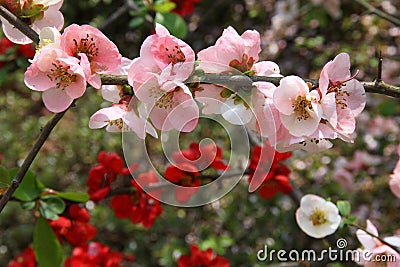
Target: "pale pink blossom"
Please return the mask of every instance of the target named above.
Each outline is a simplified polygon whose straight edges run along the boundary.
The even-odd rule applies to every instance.
[[[319,79],[319,88],[321,95],[321,104],[325,118],[339,134],[348,135],[355,131],[355,117],[364,109],[366,101],[365,91],[363,85],[352,77],[350,73],[350,56],[346,53],[341,53],[335,57],[334,60],[329,62],[324,66]]]
[[[101,83],[100,74],[106,73],[115,70],[121,63],[121,59],[122,57],[118,50],[117,46],[111,41],[99,30],[89,25],[84,25],[80,26],[75,24],[72,24],[65,29],[61,37],[61,48],[69,55],[80,59],[80,63],[84,69],[87,81],[89,84],[98,89],[101,87]]]
[[[367,220],[366,232],[360,229],[356,231],[356,235],[363,248],[358,250],[360,255],[363,256],[356,262],[360,265],[364,265],[366,267],[378,267],[383,265],[390,267],[400,267],[400,256],[394,249],[387,245],[383,243],[376,237],[380,235],[379,234],[377,228],[370,222],[372,221]],[[395,246],[399,246],[399,238],[395,236],[393,237],[384,238],[384,240],[390,244]],[[381,257],[384,255],[393,257],[389,262],[387,257]],[[386,259],[386,262],[381,260]]]
[[[82,96],[86,89],[86,82],[84,73],[82,68],[79,64],[79,60],[73,57],[68,56],[65,52],[59,49],[48,47],[50,48],[45,47],[39,51],[34,60],[25,73],[24,82],[30,89],[43,92],[42,98],[47,109],[53,112],[61,112],[65,110],[69,107],[73,100]]]
[[[231,70],[229,68],[234,68],[244,73],[251,70],[255,62],[257,62],[259,58],[259,54],[261,51],[260,40],[260,36],[258,32],[253,30],[247,30],[240,36],[233,27],[229,27],[224,30],[221,37],[217,40],[215,45],[202,50],[198,54],[198,59],[201,61],[199,67],[208,73],[218,73]],[[218,63],[213,66],[213,64],[208,64],[209,63]],[[206,62],[207,64],[202,64],[202,62]]]
[[[169,34],[168,30],[163,26],[157,23],[156,28],[156,34],[147,37],[140,49],[140,57],[133,60],[128,72],[128,82],[133,88],[135,94],[139,100],[143,103],[148,116],[156,128],[166,131],[173,129],[188,132],[193,130],[197,124],[199,115],[199,111],[197,105],[192,96],[191,90],[183,83],[194,71],[195,63],[195,54],[191,47],[181,40]]]
[[[127,102],[124,103],[122,100],[121,104],[114,104],[110,107],[105,108],[101,109],[91,116],[89,123],[89,128],[93,129],[102,128],[106,126],[106,130],[110,132],[120,132],[133,131],[140,137],[138,138],[144,139],[147,133],[151,134],[152,136],[157,137],[157,133],[152,125],[144,119],[137,115],[135,111],[134,106],[138,104],[134,99],[129,106]]]
[[[140,101],[145,104],[148,115],[151,121],[156,128],[165,131],[175,129],[179,131],[188,132],[192,131],[196,126],[198,122],[199,114],[197,103],[195,102],[189,89],[185,84],[174,81],[166,81],[160,80],[160,77],[154,76],[136,90],[135,94]]]
[[[147,37],[143,43],[140,50],[140,57],[133,60],[133,62],[128,71],[128,83],[136,90],[147,80],[151,78],[155,75],[160,75],[165,82],[170,81],[174,81],[183,82],[189,77],[194,70],[195,64],[195,54],[192,48],[183,41],[169,34],[168,30],[163,26],[159,24],[156,24],[156,34]]]
[[[393,194],[398,198],[400,198],[400,158],[397,163],[393,172],[390,177],[389,186]],[[400,144],[397,151],[399,156],[400,156]]]
[[[302,197],[299,207],[296,212],[296,221],[300,228],[308,235],[315,238],[322,238],[329,235],[333,234],[338,228],[341,221],[338,208],[333,203],[322,198],[316,195],[309,194]]]
[[[280,84],[274,93],[273,98],[274,105],[278,109],[282,125],[288,130],[291,135],[298,137],[311,135],[317,130],[322,116],[322,111],[321,107],[318,103],[319,99],[318,93],[314,90],[310,92],[307,84],[300,77],[294,76],[288,76],[281,79]]]
[[[35,0],[31,1],[25,0],[18,1],[13,1],[13,4],[6,4],[6,8],[7,8],[16,15],[20,17],[24,17],[24,21],[26,21],[31,28],[38,33],[45,27],[54,27],[58,30],[61,30],[64,24],[64,19],[62,14],[59,10],[63,4],[63,0]],[[13,26],[6,20],[4,18],[0,17],[2,24],[2,28],[4,33],[9,40],[15,43],[20,44],[25,44],[32,43],[32,40]]]

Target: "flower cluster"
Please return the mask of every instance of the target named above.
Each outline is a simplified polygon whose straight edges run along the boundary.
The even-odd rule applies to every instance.
[[[158,179],[154,172],[150,171],[146,173],[139,174],[136,180],[131,179],[130,182],[132,189],[130,193],[125,193],[117,195],[111,198],[110,204],[114,211],[116,217],[122,219],[129,218],[133,224],[141,223],[145,227],[151,227],[156,219],[162,212],[162,208],[158,200],[145,193],[136,181],[139,181],[140,185],[154,183],[158,182]],[[101,151],[98,155],[98,162],[99,164],[91,168],[87,182],[89,187],[88,192],[92,201],[98,202],[108,196],[110,192],[112,184],[116,179],[118,175],[129,176],[130,178],[130,173],[135,172],[138,166],[137,163],[129,167],[124,167],[124,163],[122,159],[118,154]]]
[[[202,250],[201,250],[195,245],[191,245],[190,247],[190,251],[191,255],[185,255],[181,256],[178,260],[178,267],[193,267],[197,266],[204,267],[229,267],[230,265],[230,261],[225,258],[221,256],[217,255],[215,255],[212,249]]]
[[[67,109],[74,100],[82,96],[85,92],[87,83],[96,88],[101,88],[100,74],[116,69],[121,63],[121,57],[116,46],[102,33],[97,29],[88,25],[80,26],[73,24],[64,29],[62,36],[55,28],[45,28],[40,32],[41,42],[38,50],[31,64],[25,72],[25,83],[31,90],[43,91],[43,101],[47,109],[53,112],[61,112]]]
[[[162,208],[159,201],[155,199],[149,195],[145,193],[135,180],[131,180],[131,183],[134,189],[130,194],[123,194],[113,197],[110,204],[114,211],[115,216],[120,219],[129,218],[133,224],[137,224],[139,223],[148,228],[152,226],[156,218],[161,215],[163,209]],[[157,182],[158,179],[154,172],[150,171],[147,173],[143,173],[139,175],[136,179],[143,182],[148,184]]]
[[[16,256],[13,260],[9,262],[8,267],[35,267],[36,265],[36,259],[34,254],[34,250],[30,247],[28,247],[20,254]]]
[[[73,246],[78,246],[86,244],[90,240],[96,236],[97,232],[96,228],[92,225],[88,224],[90,216],[87,210],[83,208],[76,204],[73,204],[69,206],[68,210],[64,216],[60,216],[57,220],[50,221],[50,225],[61,243],[64,237],[66,241]]]
[[[320,76],[318,88],[313,89],[311,84],[307,84],[304,80],[296,76],[288,76],[281,79],[280,84],[277,88],[270,83],[258,82],[254,84],[265,97],[263,111],[256,114],[261,114],[262,122],[258,121],[259,130],[261,135],[269,138],[270,143],[281,151],[293,150],[301,148],[310,151],[321,151],[333,146],[327,139],[341,138],[345,141],[353,142],[351,135],[355,130],[355,117],[364,109],[366,98],[364,88],[350,73],[350,60],[348,54],[341,53],[325,65]]]
[[[289,194],[292,190],[289,180],[290,169],[281,162],[291,157],[292,153],[288,152],[281,153],[274,150],[266,140],[263,146],[256,146],[253,148],[252,155],[248,168],[249,176],[249,183],[252,184],[253,179],[260,181],[256,184],[262,184],[258,190],[258,193],[261,197],[266,199],[274,197],[279,192],[285,194]]]
[[[89,177],[87,181],[88,188],[88,193],[92,201],[98,202],[108,195],[111,189],[111,183],[116,179],[117,175],[129,175],[129,169],[124,167],[124,163],[121,157],[116,153],[108,153],[104,151],[100,151],[98,155],[98,162],[99,164],[91,168],[89,173]],[[134,171],[135,167],[131,167],[131,171]]]
[[[64,263],[64,267],[88,266],[105,267],[119,267],[126,266],[125,262],[131,262],[135,259],[133,255],[125,255],[120,252],[111,250],[108,246],[98,242],[92,242],[78,247],[74,248],[70,257],[66,259]]]
[[[202,145],[197,144],[199,143],[191,143],[188,150],[175,151],[172,156],[174,164],[168,166],[165,171],[165,178],[169,181],[181,187],[175,188],[174,192],[176,200],[182,203],[188,202],[192,195],[196,194],[198,191],[202,181],[200,177],[201,172],[206,169],[225,170],[229,167],[222,161],[222,149],[213,143]]]

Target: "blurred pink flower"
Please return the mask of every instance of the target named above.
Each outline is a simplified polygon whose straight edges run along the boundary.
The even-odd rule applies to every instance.
[[[46,47],[41,49],[35,57],[35,59],[25,73],[24,82],[30,89],[43,92],[42,98],[47,109],[53,112],[61,112],[65,110],[69,107],[73,100],[82,96],[86,89],[86,82],[84,73],[82,68],[79,64],[79,60],[73,57],[68,56],[65,52],[56,48]]]
[[[121,59],[122,57],[118,50],[117,46],[111,41],[99,30],[89,25],[84,25],[80,26],[75,24],[72,24],[65,29],[61,37],[61,49],[67,52],[68,55],[73,56],[80,59],[80,63],[84,70],[87,81],[89,84],[98,89],[101,87],[101,83],[100,74],[112,71],[121,65]]]
[[[390,177],[391,177],[390,181],[389,182],[389,186],[393,194],[398,198],[400,198],[400,159],[399,159],[393,172]],[[400,156],[400,144],[397,151],[399,156]]]
[[[61,30],[64,24],[64,19],[62,14],[59,10],[63,4],[63,0],[24,0],[20,1],[11,1],[15,3],[1,3],[8,9],[17,16],[24,19],[31,28],[38,33],[40,33],[41,29],[48,26],[51,26]],[[13,42],[19,44],[25,44],[32,43],[32,40],[18,30],[2,17],[0,17],[3,31],[7,38]]]

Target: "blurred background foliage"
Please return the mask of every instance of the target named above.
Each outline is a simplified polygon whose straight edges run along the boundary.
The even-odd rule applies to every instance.
[[[377,54],[381,51],[383,58],[383,80],[392,84],[400,84],[400,28],[368,12],[355,1],[347,0],[304,1],[296,0],[202,0],[196,7],[193,14],[184,16],[188,31],[183,39],[197,51],[213,44],[227,26],[233,26],[240,34],[247,29],[257,29],[261,34],[263,51],[260,60],[272,60],[278,63],[283,75],[295,74],[307,78],[318,78],[322,65],[344,50],[350,54],[353,70],[360,69],[357,79],[369,81],[374,80],[377,70]],[[231,266],[265,266],[266,262],[258,262],[256,252],[267,244],[272,249],[321,249],[335,246],[335,237],[346,238],[351,248],[360,246],[354,235],[355,229],[342,229],[331,239],[321,241],[308,238],[297,226],[294,215],[297,205],[287,196],[280,195],[270,200],[261,199],[257,194],[248,194],[245,180],[225,197],[211,204],[196,208],[182,208],[163,206],[164,212],[151,229],[133,225],[127,220],[116,219],[106,200],[95,206],[89,202],[92,218],[91,223],[98,227],[97,239],[117,250],[135,254],[137,259],[133,266],[176,266],[176,260],[180,255],[188,252],[189,244],[198,244],[202,248],[210,247],[231,261]],[[391,194],[387,182],[397,160],[396,147],[400,140],[400,119],[399,100],[383,96],[368,94],[366,109],[358,119],[357,136],[354,145],[336,141],[332,150],[318,154],[297,153],[288,161],[291,171],[291,181],[302,193],[314,193],[333,200],[346,199],[352,203],[352,213],[360,218],[359,223],[364,224],[366,218],[370,218],[383,236],[392,235],[400,228],[400,201]],[[85,192],[89,168],[96,164],[97,154],[100,150],[114,151],[122,155],[121,136],[87,128],[89,117],[101,107],[107,106],[96,89],[90,88],[57,126],[34,162],[31,169],[44,184],[57,190]],[[22,82],[26,59],[7,62],[0,73],[0,151],[3,155],[1,164],[8,168],[16,167],[23,160],[41,129],[52,115],[44,109],[39,93],[28,90]],[[117,44],[122,54],[130,59],[138,56],[141,43],[153,31],[155,12],[144,12],[140,9],[149,1],[96,0],[82,1],[65,0],[62,9],[66,23],[89,24],[98,27]],[[29,212],[22,210],[18,203],[10,202],[0,216],[0,266],[6,266],[8,261],[30,244],[35,216]],[[375,0],[368,3],[397,17],[400,13],[400,1]],[[197,142],[206,137],[215,138],[218,144],[225,144],[224,135],[210,130],[207,124],[199,124]],[[354,266],[354,263],[337,263],[332,266]],[[177,31],[184,36],[183,28]]]

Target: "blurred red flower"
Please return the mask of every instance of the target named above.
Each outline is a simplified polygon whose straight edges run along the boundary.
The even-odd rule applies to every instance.
[[[289,168],[281,162],[291,157],[292,153],[288,152],[281,153],[273,150],[273,157],[270,154],[272,148],[267,141],[262,148],[260,145],[253,148],[252,155],[249,165],[248,170],[250,174],[249,177],[249,182],[251,182],[255,173],[258,168],[261,168],[261,175],[264,176],[262,184],[258,190],[258,193],[261,197],[266,199],[274,197],[278,192],[285,194],[289,194],[292,190],[289,180],[289,176],[290,172]],[[269,165],[270,169],[268,171]],[[262,169],[265,168],[265,171]],[[264,153],[262,153],[264,149]]]
[[[176,4],[176,7],[171,11],[181,16],[184,16],[189,15],[193,13],[195,4],[199,3],[202,1],[200,0],[170,0]]]
[[[127,265],[123,265],[123,261],[134,261],[134,255],[128,255],[126,256],[120,252],[114,251],[107,246],[98,242],[91,242],[91,243],[76,247],[73,250],[71,257],[67,258],[64,263],[64,267],[74,267],[78,266],[83,267],[121,267]]]
[[[212,249],[208,249],[204,251],[200,250],[197,246],[191,244],[190,249],[191,255],[185,255],[181,256],[178,260],[178,267],[229,267],[230,265],[230,261],[225,258],[221,256],[217,255],[215,255]]]
[[[29,247],[25,249],[24,252],[16,256],[13,260],[9,262],[8,267],[35,267],[36,265],[36,260],[33,249],[30,247]]]
[[[68,209],[68,211],[64,216],[60,216],[59,219],[51,221],[49,223],[56,235],[61,243],[64,237],[72,246],[79,246],[85,244],[87,241],[92,239],[96,236],[97,232],[96,228],[92,225],[88,224],[90,216],[87,210],[83,208],[76,204],[72,204]]]

